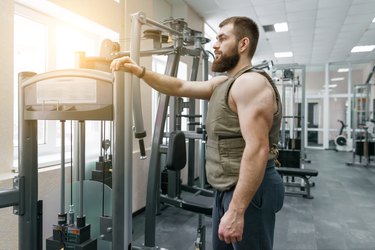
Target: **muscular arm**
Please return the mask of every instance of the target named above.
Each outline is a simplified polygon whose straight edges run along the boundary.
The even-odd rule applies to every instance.
[[[221,221],[219,228],[219,238],[226,241],[228,243],[242,240],[242,235],[244,223],[244,214],[263,179],[265,169],[268,158],[269,145],[268,138],[269,131],[272,125],[273,115],[275,111],[275,100],[272,88],[265,78],[255,73],[247,73],[238,78],[234,84],[231,90],[229,99],[231,108],[238,113],[241,130],[242,135],[245,141],[245,147],[241,161],[239,179],[235,189],[228,209]]]
[[[227,76],[221,76],[215,77],[207,81],[187,81],[166,75],[163,75],[152,71],[146,70],[142,78],[147,84],[156,90],[162,93],[173,96],[179,96],[190,97],[200,99],[209,99],[215,87],[227,79]],[[131,58],[127,57],[123,57],[115,60],[111,64],[111,70],[117,70],[122,69],[126,71],[134,74],[139,77],[142,73],[143,68],[136,64]]]

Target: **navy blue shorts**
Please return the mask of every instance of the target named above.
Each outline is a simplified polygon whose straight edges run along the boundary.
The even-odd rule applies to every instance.
[[[284,188],[283,181],[274,166],[274,160],[269,160],[267,166],[264,178],[245,213],[243,236],[242,241],[232,244],[227,244],[218,238],[218,230],[220,219],[228,209],[233,194],[234,188],[227,191],[216,191],[212,218],[213,220],[213,229],[212,242],[214,250],[225,250],[229,249],[244,250],[271,250],[273,247],[275,220],[275,215],[282,207],[284,199]]]

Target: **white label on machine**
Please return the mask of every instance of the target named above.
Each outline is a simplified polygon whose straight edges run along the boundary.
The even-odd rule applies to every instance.
[[[68,104],[77,103],[96,103],[96,85],[97,81],[95,79],[75,77],[66,77],[62,78],[57,78],[44,80],[37,83],[36,93],[37,99],[37,104],[60,103],[70,103]]]

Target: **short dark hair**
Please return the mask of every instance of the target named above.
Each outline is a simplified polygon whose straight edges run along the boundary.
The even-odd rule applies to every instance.
[[[258,41],[259,39],[259,30],[257,24],[251,19],[247,17],[243,16],[234,16],[225,19],[219,24],[219,28],[220,28],[228,24],[233,24],[234,33],[238,41],[244,37],[248,37],[250,40],[249,56],[252,58],[256,50]]]

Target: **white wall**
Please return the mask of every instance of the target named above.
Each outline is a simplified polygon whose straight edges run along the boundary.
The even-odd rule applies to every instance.
[[[158,21],[162,19],[170,17],[174,13],[184,13],[184,16],[174,16],[177,17],[182,17],[194,23],[193,28],[202,30],[203,24],[202,20],[182,1],[176,5],[172,5],[166,1],[162,0],[148,0],[138,1],[126,0],[119,4],[113,1],[103,0],[48,0],[52,3],[60,6],[94,21],[97,23],[120,33],[120,42],[122,45],[122,50],[128,50],[128,42],[130,38],[130,15],[139,11],[143,11],[148,17]],[[2,141],[2,148],[0,151],[0,159],[2,159],[0,166],[0,174],[9,173],[13,162],[13,71],[13,34],[14,0],[4,0],[0,2],[1,15],[0,13],[0,29],[2,40],[0,47],[1,68],[0,81],[0,100],[1,104],[0,121],[0,137]],[[146,189],[147,182],[145,181],[148,174],[148,161],[140,161],[137,141],[134,141],[134,196],[133,209],[137,210],[143,207],[145,203]],[[145,127],[148,136],[145,140],[145,144],[149,151],[152,137],[151,102],[151,88],[142,83],[141,87],[143,112]],[[146,58],[141,60],[141,64],[151,69],[151,58]],[[142,49],[148,49],[150,44],[146,42],[142,42]],[[17,0],[25,5],[29,1]]]
[[[108,28],[120,33],[122,27],[121,24],[121,19],[123,11],[120,4],[114,1],[110,0],[47,0],[53,3],[76,13]],[[139,3],[144,3],[147,1],[128,1],[126,2]],[[151,2],[151,0],[148,1]]]
[[[203,31],[203,20],[182,1],[174,1],[172,5],[166,1],[162,0],[146,0],[140,1],[126,0],[121,4],[116,4],[112,3],[107,6],[108,0],[84,1],[86,0],[76,1],[50,0],[53,2],[91,19],[116,31],[120,32],[120,43],[125,51],[129,50],[129,42],[131,37],[130,26],[130,18],[131,14],[141,11],[145,13],[148,18],[158,21],[171,17],[178,18],[184,18],[188,23],[189,27]],[[138,142],[134,139],[133,150],[134,148],[133,161],[133,211],[136,211],[145,206],[147,189],[147,183],[149,159],[143,161],[139,159]],[[147,135],[145,139],[145,144],[147,151],[147,155],[150,156],[150,151],[152,136],[152,105],[151,88],[145,84],[141,82],[142,106],[143,110],[144,124]],[[147,58],[141,58],[140,64],[146,66],[146,68],[151,69],[151,57]],[[150,41],[141,41],[141,50],[152,49]],[[98,10],[104,12],[97,16]],[[188,68],[191,60],[188,60]],[[86,6],[83,9],[82,5]]]
[[[0,157],[1,161],[0,166],[0,176],[9,173],[13,164],[13,80],[13,33],[14,5],[13,0],[2,0],[0,3],[0,35],[1,39],[0,46],[0,116],[0,138],[1,142]]]

